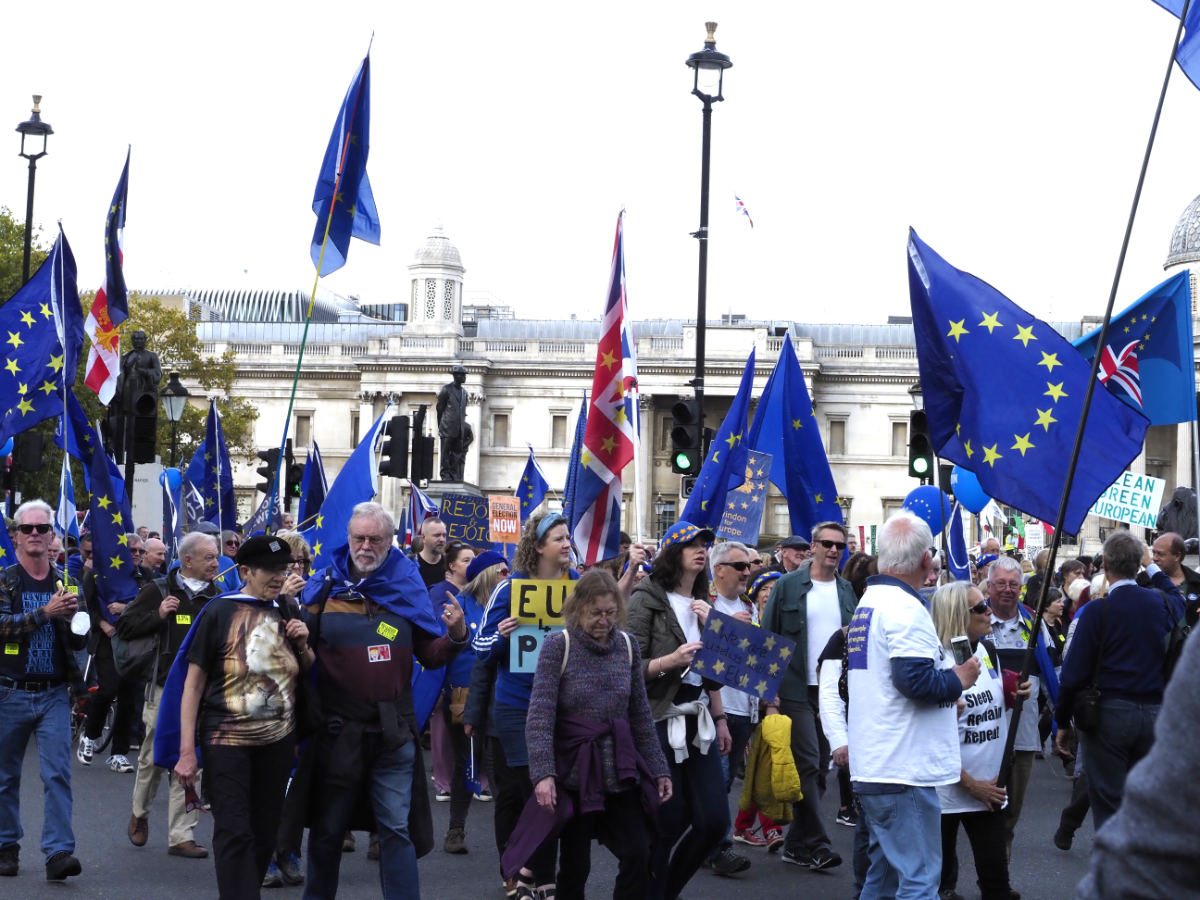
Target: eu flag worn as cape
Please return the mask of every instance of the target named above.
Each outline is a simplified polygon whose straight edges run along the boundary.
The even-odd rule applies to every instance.
[[[1112,319],[1107,334],[1107,344],[1103,349],[1098,377],[1118,397],[1144,414],[1152,425],[1171,424],[1195,420],[1196,414],[1196,392],[1189,271],[1184,270],[1158,285]],[[1095,356],[1099,335],[1098,328],[1074,341],[1074,345],[1089,361]]]
[[[312,206],[317,218],[311,249],[311,257],[321,276],[327,275],[345,265],[351,236],[378,245],[380,241],[380,225],[366,170],[369,145],[369,56],[364,58],[359,71],[348,90],[334,126],[317,181]],[[324,242],[328,222],[328,242]]]
[[[939,455],[975,473],[985,493],[1045,521],[1056,521],[1090,373],[1090,364],[1056,330],[1038,320],[982,280],[952,267],[910,231],[908,262],[911,306],[924,404],[932,442]],[[1076,534],[1091,506],[1140,453],[1148,420],[1106,390],[1094,390],[1082,444],[1083,451],[1070,492],[1063,528]]]
[[[0,406],[0,444],[44,420],[62,414],[65,384],[74,384],[77,360],[84,340],[83,317],[76,284],[76,264],[62,229],[48,257],[26,284],[0,308],[0,341],[3,363],[0,369],[0,396],[5,400]]]
[[[731,488],[743,483],[749,446],[745,440],[755,368],[755,352],[752,348],[737,392],[727,414],[710,445],[710,452],[702,467],[680,518],[699,527],[717,530],[721,524],[726,492]]]
[[[543,501],[549,489],[549,485],[537,461],[533,450],[530,445],[528,459],[517,491],[520,504],[520,520],[523,525],[529,516]]]
[[[792,534],[808,535],[816,524],[825,521],[843,522],[842,510],[837,502],[837,492],[804,378],[789,335],[785,337],[778,360],[760,399],[748,439],[749,448],[772,455],[771,480],[787,499]]]

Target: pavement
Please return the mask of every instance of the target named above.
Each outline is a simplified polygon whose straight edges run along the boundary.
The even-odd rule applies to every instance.
[[[90,768],[81,766],[73,756],[74,824],[83,874],[58,885],[44,881],[44,862],[38,846],[42,819],[41,789],[35,746],[32,740],[24,764],[21,793],[22,819],[25,831],[19,877],[0,879],[0,897],[27,900],[82,898],[89,900],[134,900],[142,897],[204,899],[217,895],[213,859],[189,860],[166,855],[166,794],[165,781],[150,815],[148,845],[134,848],[125,835],[134,776],[109,772],[99,756]],[[1015,842],[1010,882],[1025,900],[1060,900],[1071,895],[1087,867],[1093,836],[1090,821],[1078,832],[1072,851],[1058,851],[1050,841],[1072,787],[1057,759],[1049,755],[1035,764]],[[684,891],[685,900],[726,900],[733,894],[750,890],[756,898],[805,896],[806,900],[845,899],[854,896],[850,861],[852,828],[835,824],[836,795],[823,798],[822,812],[835,848],[846,861],[838,868],[816,873],[790,865],[758,848],[734,846],[752,860],[752,867],[740,875],[721,878],[702,868]],[[438,847],[419,862],[423,900],[504,900],[492,827],[493,805],[475,801],[467,820],[468,855],[451,856],[440,849],[447,824],[449,803],[432,803]],[[379,898],[378,866],[366,859],[366,834],[359,835],[357,852],[342,855],[339,899]],[[616,871],[615,861],[604,848],[594,844],[589,896],[609,897]],[[969,843],[960,831],[958,891],[968,898],[978,897]],[[301,888],[287,887],[263,890],[265,900],[299,900]],[[196,840],[211,848],[211,816],[202,814]],[[738,782],[730,805],[735,807]]]

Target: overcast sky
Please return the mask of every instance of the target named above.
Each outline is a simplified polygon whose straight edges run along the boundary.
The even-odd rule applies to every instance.
[[[939,0],[639,2],[561,3],[212,2],[178,7],[158,2],[51,2],[5,9],[6,47],[0,58],[0,118],[8,116],[0,167],[0,203],[24,218],[27,171],[14,127],[29,115],[31,93],[43,93],[42,116],[56,129],[37,171],[35,220],[49,237],[60,218],[78,259],[81,289],[96,288],[101,277],[103,221],[129,143],[132,155],[125,248],[127,281],[134,287],[311,289],[312,191],[335,115],[373,32],[370,175],[383,229],[380,248],[353,242],[347,266],[321,284],[373,303],[407,295],[407,265],[433,224],[440,222],[462,253],[467,295],[486,292],[528,318],[597,317],[602,309],[616,216],[625,207],[628,293],[635,318],[695,317],[701,113],[684,60],[703,45],[705,19],[718,20],[718,48],[734,60],[713,123],[709,311],[820,322],[878,322],[909,311],[904,245],[909,224],[948,261],[983,278],[1044,319],[1102,314],[1176,22],[1151,0],[1013,0],[1002,4]],[[1175,70],[1127,262],[1118,309],[1159,281],[1175,220],[1200,190],[1200,93]],[[734,194],[744,199],[756,227],[735,212]]]

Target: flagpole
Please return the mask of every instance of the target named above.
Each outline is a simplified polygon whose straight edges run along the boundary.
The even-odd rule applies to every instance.
[[[636,543],[643,543],[643,526],[641,516],[641,500],[643,488],[642,471],[640,464],[640,415],[639,390],[635,386],[630,395],[633,403],[634,416],[633,441],[634,492],[632,499],[635,534]]]
[[[1185,0],[1180,16],[1135,189],[1103,319],[1097,337],[1097,348],[1104,348],[1134,223],[1176,56],[1192,0]],[[1102,354],[1098,352],[1094,355],[1061,497],[1046,571],[1054,572],[1071,489],[1078,463],[1090,407],[1097,380]],[[1040,585],[1038,600],[1018,682],[1026,682],[1032,671],[1036,646],[1047,604],[1050,579],[1046,577]],[[997,782],[999,787],[1006,787],[1010,778],[1016,736],[1024,701],[1018,692],[1015,698]]]

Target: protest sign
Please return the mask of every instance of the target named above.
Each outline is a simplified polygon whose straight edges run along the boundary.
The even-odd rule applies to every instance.
[[[488,495],[489,529],[488,540],[494,543],[511,544],[519,543],[521,526],[520,519],[520,501],[517,497]]]
[[[1161,506],[1165,485],[1165,480],[1148,475],[1127,471],[1097,499],[1089,514],[1124,522],[1136,526],[1153,529],[1156,523],[1157,513]]]
[[[487,498],[472,495],[449,493],[442,496],[439,516],[447,527],[447,541],[460,541],[473,546],[484,546],[491,543],[489,535],[489,502]]]
[[[701,635],[703,646],[694,656],[692,668],[697,674],[762,699],[770,699],[776,696],[780,681],[790,662],[795,646],[793,642],[766,629],[746,623],[712,609]]]
[[[510,635],[510,671],[531,673],[535,670],[542,643],[547,635],[563,628],[563,608],[567,597],[573,590],[575,582],[568,579],[547,580],[515,579],[510,584],[510,613],[520,624]]]
[[[720,525],[716,533],[718,537],[733,541],[738,541],[753,547],[757,542],[767,495],[767,477],[771,471],[772,455],[751,450],[748,454],[742,483],[725,494],[724,508]]]

